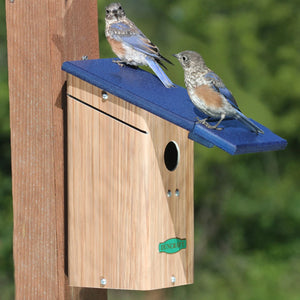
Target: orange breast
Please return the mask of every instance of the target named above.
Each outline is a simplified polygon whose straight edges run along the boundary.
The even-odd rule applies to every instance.
[[[117,56],[121,56],[121,57],[125,55],[125,51],[122,45],[122,43],[115,40],[109,37],[107,37],[107,39],[109,43],[110,44],[113,51]]]
[[[204,101],[207,106],[218,108],[222,107],[222,99],[220,95],[215,91],[213,89],[206,85],[201,85],[200,87],[196,87],[195,89],[195,93],[198,97]]]

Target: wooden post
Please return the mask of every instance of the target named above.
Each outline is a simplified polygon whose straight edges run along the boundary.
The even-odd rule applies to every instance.
[[[16,299],[106,299],[106,290],[68,288],[66,245],[66,192],[65,123],[65,73],[61,71],[61,63],[66,60],[78,60],[85,55],[91,58],[99,58],[97,11],[97,0],[55,0],[33,1],[6,0],[7,36],[9,76],[12,167],[14,223],[14,236],[13,240],[14,252]]]

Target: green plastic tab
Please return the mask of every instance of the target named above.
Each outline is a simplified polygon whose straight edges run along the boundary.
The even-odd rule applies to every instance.
[[[186,249],[186,244],[187,246],[186,239],[172,238],[168,240],[159,244],[159,251],[160,253],[163,252],[170,254],[176,253],[177,252],[183,249]]]

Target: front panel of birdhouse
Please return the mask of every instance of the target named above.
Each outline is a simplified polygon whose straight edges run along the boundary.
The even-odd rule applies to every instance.
[[[68,229],[68,251],[69,279],[70,285],[83,287],[148,290],[189,284],[193,282],[193,265],[194,237],[193,224],[193,141],[188,139],[188,131],[173,124],[69,74],[68,79]]]

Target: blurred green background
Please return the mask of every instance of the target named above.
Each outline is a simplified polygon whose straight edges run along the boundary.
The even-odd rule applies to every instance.
[[[194,285],[150,292],[109,291],[109,299],[210,299],[227,300],[278,299],[296,300],[300,299],[300,130],[300,2],[293,0],[263,0],[254,2],[249,0],[139,0],[129,0],[121,2],[127,14],[136,24],[160,49],[162,54],[174,62],[167,73],[174,82],[183,86],[183,73],[179,63],[170,55],[188,49],[200,52],[210,68],[220,75],[237,100],[242,111],[289,141],[285,151],[235,156],[231,156],[218,149],[207,149],[195,143],[195,270]],[[0,283],[1,299],[6,300],[14,299],[12,244],[12,213],[9,114],[5,11],[5,0],[0,0],[0,215]],[[98,1],[99,19],[100,53],[102,58],[114,56],[104,36],[104,11],[109,1]]]

